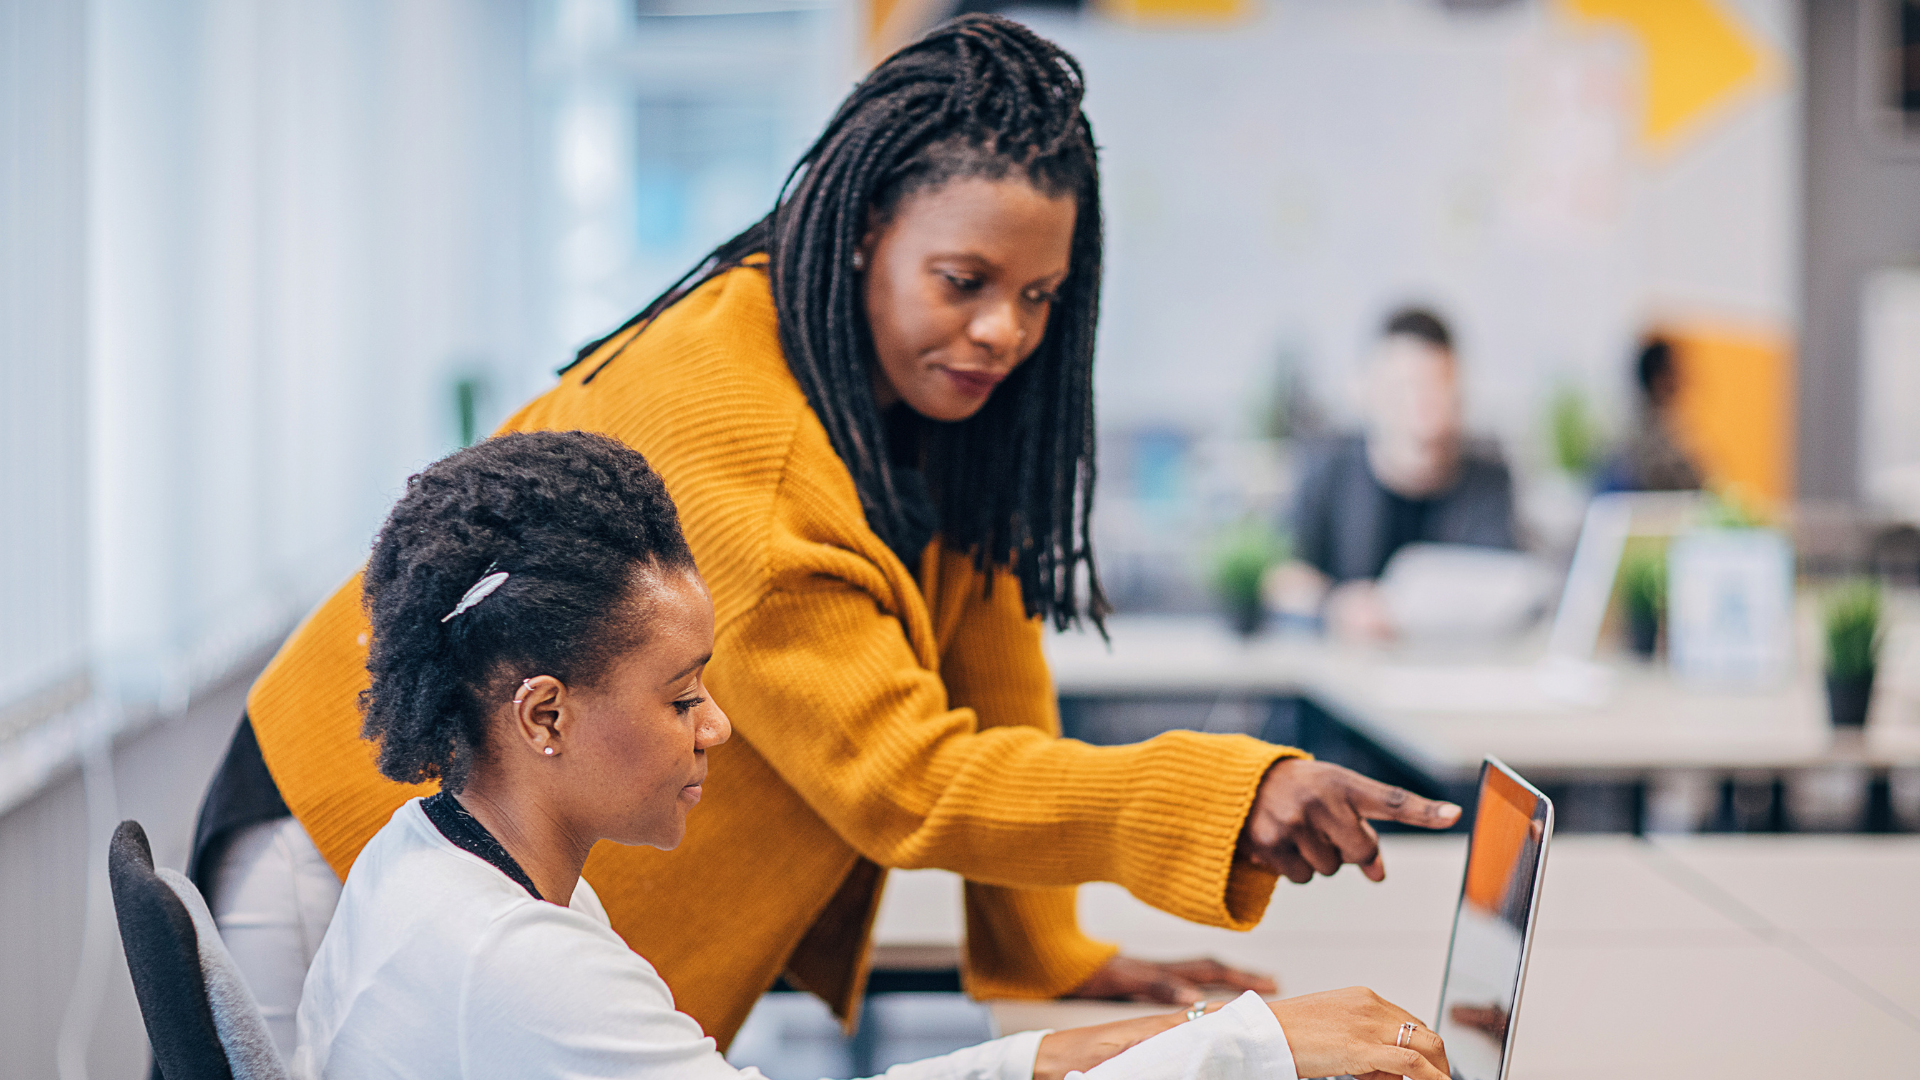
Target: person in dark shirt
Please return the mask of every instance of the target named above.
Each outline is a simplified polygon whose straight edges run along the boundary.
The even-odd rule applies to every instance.
[[[1269,600],[1284,613],[1323,618],[1328,631],[1347,638],[1383,638],[1395,635],[1392,619],[1372,586],[1394,553],[1409,543],[1430,542],[1516,548],[1511,475],[1495,449],[1470,444],[1463,433],[1458,364],[1449,330],[1441,318],[1424,309],[1404,309],[1389,317],[1366,373],[1366,422],[1364,431],[1334,437],[1302,447],[1292,526],[1294,560],[1276,569],[1269,582]]]
[[[1701,472],[1676,435],[1675,406],[1681,387],[1681,372],[1671,343],[1655,335],[1642,342],[1635,366],[1641,401],[1641,411],[1636,429],[1604,464],[1595,487],[1601,492],[1642,491],[1693,491],[1703,487]]]

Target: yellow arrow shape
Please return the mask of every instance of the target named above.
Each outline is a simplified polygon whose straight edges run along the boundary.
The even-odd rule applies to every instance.
[[[1776,67],[1769,52],[1721,4],[1711,0],[1562,0],[1563,9],[1578,20],[1622,24],[1641,44],[1645,57],[1645,109],[1641,139],[1654,148],[1665,148],[1705,116],[1761,84]]]

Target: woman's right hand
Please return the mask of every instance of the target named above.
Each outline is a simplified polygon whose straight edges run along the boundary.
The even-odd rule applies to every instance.
[[[1449,1080],[1449,1067],[1441,1037],[1406,1012],[1364,987],[1351,987],[1268,1003],[1284,1031],[1299,1077],[1324,1077],[1350,1074],[1360,1080],[1384,1080],[1389,1077],[1406,1077],[1412,1080]],[[1407,1047],[1396,1046],[1403,1022],[1418,1024]]]

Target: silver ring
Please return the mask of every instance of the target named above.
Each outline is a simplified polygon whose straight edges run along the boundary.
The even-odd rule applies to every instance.
[[[1402,1023],[1395,1043],[1396,1047],[1405,1048],[1410,1045],[1413,1034],[1419,1029],[1419,1025],[1410,1021]]]
[[[1204,1000],[1195,1003],[1188,1008],[1185,1013],[1185,1020],[1189,1022],[1199,1019],[1206,1014],[1207,1008],[1207,1004]]]

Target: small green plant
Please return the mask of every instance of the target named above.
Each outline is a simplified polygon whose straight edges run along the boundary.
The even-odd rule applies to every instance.
[[[1619,568],[1619,591],[1628,646],[1641,657],[1652,658],[1658,650],[1660,630],[1667,605],[1667,562],[1664,542],[1643,538],[1631,539],[1623,552]]]
[[[1829,594],[1823,606],[1823,618],[1826,641],[1827,674],[1836,681],[1861,682],[1871,679],[1875,671],[1882,638],[1882,594],[1876,581],[1862,578],[1846,582]]]
[[[1555,465],[1564,472],[1576,476],[1589,476],[1598,467],[1605,442],[1604,435],[1585,394],[1577,386],[1563,385],[1553,396],[1549,406],[1549,429]]]
[[[1753,529],[1766,527],[1768,523],[1766,515],[1746,491],[1735,484],[1712,491],[1703,512],[1704,524],[1712,527],[1726,529]]]
[[[1303,353],[1290,347],[1282,351],[1278,358],[1269,393],[1258,401],[1253,419],[1256,431],[1265,438],[1280,441],[1311,434],[1322,426],[1323,419],[1302,373],[1304,365]]]
[[[1258,629],[1262,606],[1261,583],[1268,568],[1281,562],[1289,555],[1289,545],[1269,524],[1250,518],[1233,527],[1224,534],[1216,550],[1212,578],[1214,590],[1242,633],[1252,633]]]
[[[1619,571],[1621,601],[1630,615],[1658,619],[1666,609],[1667,575],[1666,555],[1662,548],[1651,546],[1631,547],[1623,554]]]

